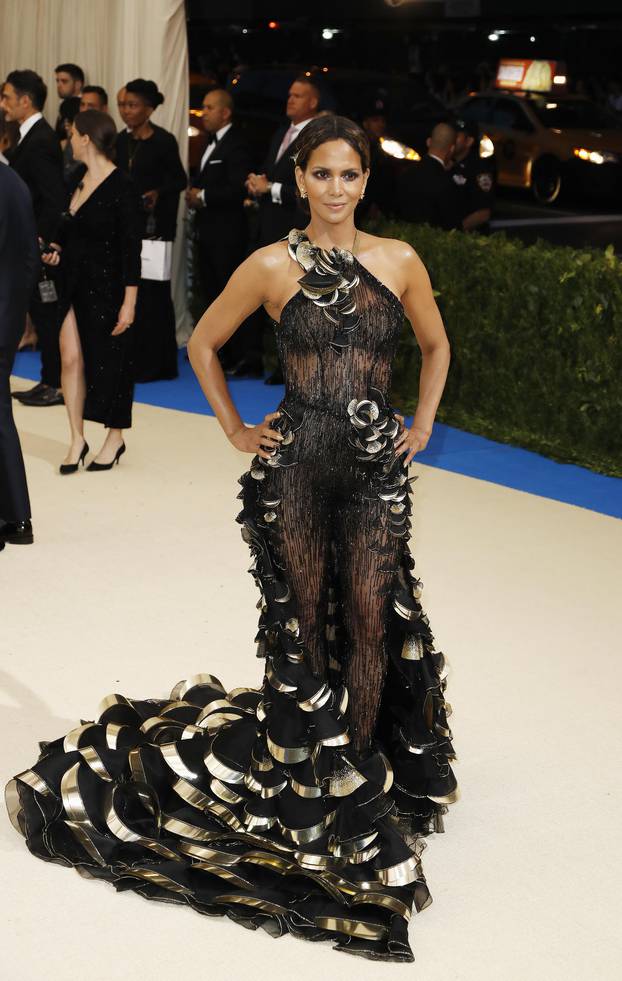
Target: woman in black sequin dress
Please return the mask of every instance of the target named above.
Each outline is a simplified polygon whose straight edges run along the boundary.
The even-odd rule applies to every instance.
[[[257,653],[265,670],[260,686],[226,691],[218,679],[206,673],[176,684],[168,699],[142,701],[115,695],[104,701],[99,719],[44,747],[40,760],[9,783],[8,800],[13,819],[35,854],[67,863],[151,898],[182,902],[210,916],[224,913],[244,926],[316,941],[331,940],[337,950],[379,960],[412,961],[408,919],[431,902],[420,860],[426,834],[443,831],[443,815],[458,796],[445,690],[446,661],[435,647],[408,544],[411,508],[408,464],[428,440],[447,374],[449,346],[424,267],[408,244],[355,232],[353,214],[368,177],[369,148],[363,132],[346,118],[325,116],[308,124],[297,157],[296,180],[312,216],[307,229],[252,254],[238,269],[198,324],[188,347],[192,364],[227,437],[239,450],[253,454],[250,469],[240,477],[242,509],[237,517],[254,559],[251,571],[261,593]],[[216,351],[261,303],[273,317],[286,389],[278,409],[258,425],[246,428],[231,401]],[[418,407],[410,430],[389,403],[391,372],[405,313],[411,322],[423,354]]]
[[[71,442],[61,472],[72,473],[88,450],[83,428],[83,420],[99,422],[107,428],[106,438],[90,469],[108,466],[124,448],[123,431],[131,426],[133,391],[133,374],[131,328],[134,318],[137,288],[140,279],[141,217],[140,199],[130,180],[111,161],[117,131],[110,116],[95,109],[77,114],[71,139],[74,157],[88,166],[79,185],[72,189],[68,208],[62,217],[57,236],[62,251],[43,256],[48,264],[60,264],[62,272],[60,301],[64,315],[60,337],[63,392],[71,429]]]

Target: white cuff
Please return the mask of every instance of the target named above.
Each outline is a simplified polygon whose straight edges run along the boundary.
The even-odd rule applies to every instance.
[[[200,189],[198,192],[197,196],[198,198],[201,202],[204,207],[205,205],[205,198],[204,189]]]
[[[271,196],[273,203],[278,204],[282,204],[281,196],[281,192],[282,182],[273,182],[270,189]]]

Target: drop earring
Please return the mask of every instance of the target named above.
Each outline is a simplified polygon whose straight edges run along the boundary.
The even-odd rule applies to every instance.
[[[300,193],[301,198],[305,199],[307,197],[307,193],[306,190],[302,189],[301,188]]]

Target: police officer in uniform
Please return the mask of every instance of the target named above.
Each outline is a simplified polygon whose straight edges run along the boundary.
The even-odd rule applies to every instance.
[[[462,228],[466,231],[488,232],[495,199],[496,173],[494,157],[484,158],[480,157],[480,135],[477,123],[459,119],[456,123],[456,139],[454,153],[454,163],[450,173],[457,190],[462,210]]]
[[[418,163],[412,163],[398,176],[396,201],[398,218],[414,223],[424,223],[447,230],[461,228],[462,211],[458,192],[449,172],[454,156],[456,129],[450,122],[439,122],[433,129],[426,142],[427,152]]]

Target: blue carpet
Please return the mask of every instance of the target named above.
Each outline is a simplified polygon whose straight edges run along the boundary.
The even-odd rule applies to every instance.
[[[622,519],[622,480],[597,474],[581,467],[558,463],[535,453],[489,440],[436,422],[432,436],[425,451],[417,455],[417,459],[429,465],[592,510]],[[135,398],[137,402],[194,413],[213,415],[182,349],[179,354],[179,378],[173,381],[156,382],[136,385]],[[269,412],[274,411],[283,393],[283,386],[265,386],[263,380],[229,380],[229,389],[239,413],[246,422],[257,423]],[[39,380],[39,354],[31,352],[22,352],[15,358],[14,375],[35,381]]]

